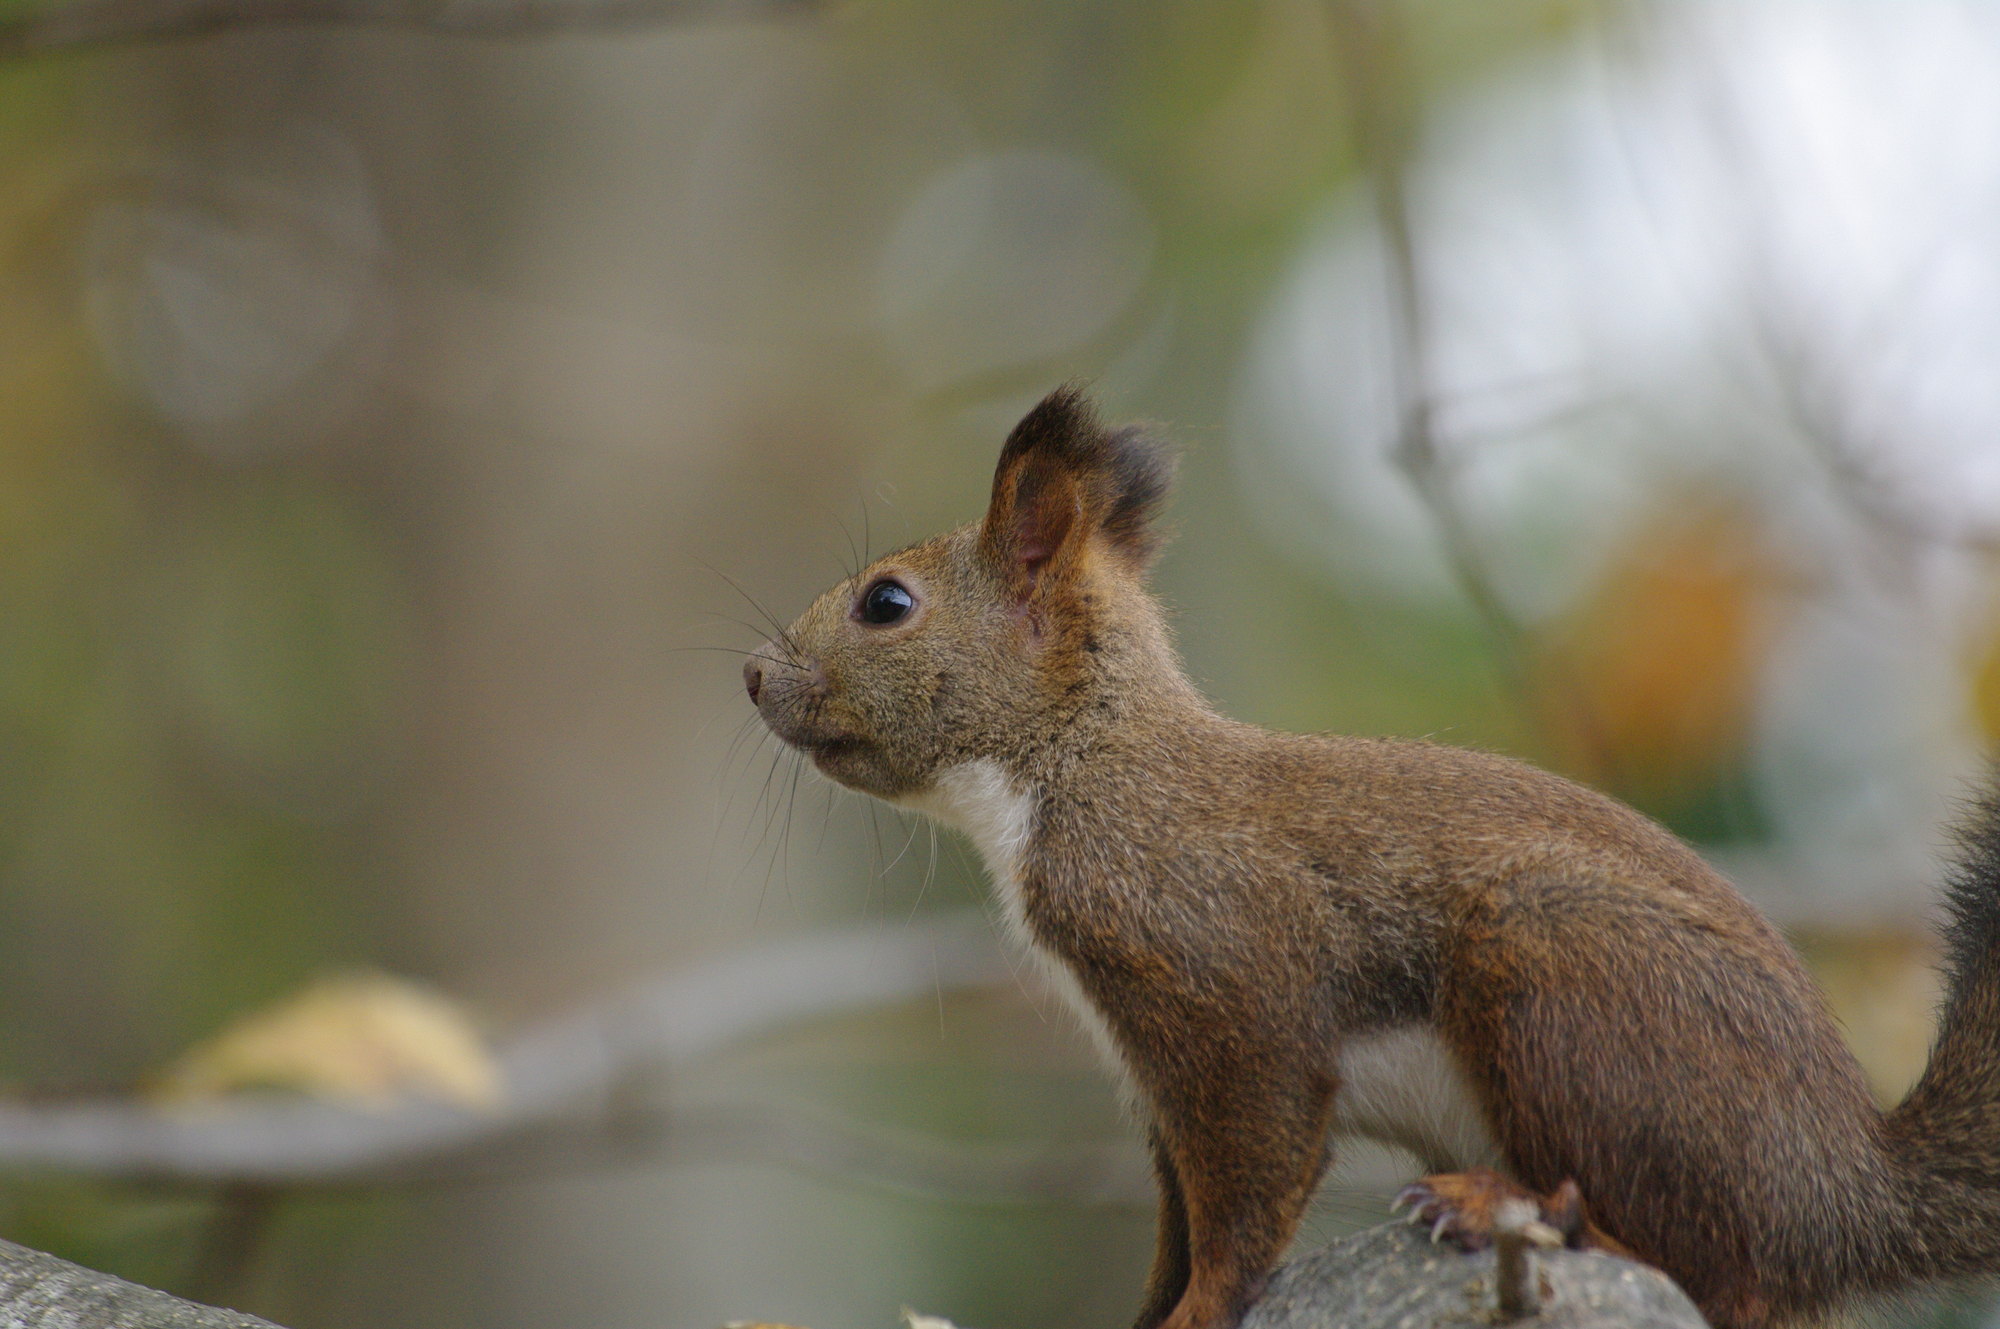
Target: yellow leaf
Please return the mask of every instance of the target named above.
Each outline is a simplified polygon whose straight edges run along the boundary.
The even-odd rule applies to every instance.
[[[1974,662],[1970,678],[1973,713],[1980,735],[1989,746],[2000,744],[2000,632],[1994,632],[1987,638]]]
[[[462,1009],[448,998],[409,982],[376,973],[352,973],[323,978],[273,1006],[240,1018],[185,1054],[162,1074],[155,1085],[158,1098],[177,1103],[206,1102],[251,1088],[281,1088],[319,1097],[384,1107],[399,1097],[426,1095],[471,1108],[494,1108],[501,1098],[500,1072],[488,1047]]]
[[[1887,928],[1849,930],[1825,927],[1789,933],[1824,992],[1879,1101],[1885,1108],[1901,1101],[1923,1071],[1932,1039],[1941,991],[1935,943],[1924,933]]]

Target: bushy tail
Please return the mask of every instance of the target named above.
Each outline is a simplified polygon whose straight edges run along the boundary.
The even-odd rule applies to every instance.
[[[1991,1270],[2000,1259],[2000,779],[1995,779],[1971,807],[1957,830],[1959,852],[1946,880],[1944,943],[1946,988],[1937,1037],[1929,1063],[1915,1088],[1885,1121],[1889,1141],[1912,1186],[1913,1219],[1927,1272],[1949,1274]]]

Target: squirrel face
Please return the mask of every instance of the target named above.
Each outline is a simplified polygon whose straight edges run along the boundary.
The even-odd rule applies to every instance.
[[[976,528],[966,527],[887,556],[821,594],[797,620],[746,660],[745,684],[764,721],[779,738],[808,756],[823,774],[847,786],[891,801],[927,788],[933,773],[979,740],[983,716],[1009,687],[1005,643],[1009,625],[998,618],[998,594],[976,554]]]
[[[1013,429],[1002,451],[985,519],[886,556],[821,594],[792,625],[751,655],[744,668],[745,688],[770,730],[842,785],[893,801],[924,793],[940,770],[978,758],[1023,761],[1064,742],[1082,708],[1126,676],[1144,677],[1134,657],[1167,650],[1157,608],[1141,584],[1156,542],[1151,519],[1167,490],[1173,465],[1166,451],[1134,430],[1106,431],[1080,392],[1066,387],[1045,398]]]

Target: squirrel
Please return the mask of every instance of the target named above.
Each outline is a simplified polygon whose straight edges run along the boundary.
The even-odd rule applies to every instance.
[[[1488,1242],[1498,1202],[1528,1196],[1571,1245],[1635,1257],[1671,1275],[1720,1329],[1786,1324],[1865,1294],[2000,1268],[2000,793],[1988,794],[1969,821],[1947,894],[1947,993],[1929,1065],[1904,1103],[1880,1112],[1820,993],[1775,927],[1683,841],[1614,799],[1512,759],[1426,742],[1273,732],[1222,717],[1186,678],[1147,578],[1175,459],[1142,429],[1104,427],[1082,391],[1065,386],[1037,404],[1004,441],[984,519],[890,554],[834,586],[745,663],[745,687],[768,728],[835,782],[956,826],[982,853],[1011,928],[1043,959],[1130,1082],[1147,1127],[1160,1199],[1157,1244],[1137,1329],[1232,1329],[1265,1285],[1329,1163],[1331,1137],[1360,1135],[1407,1148],[1430,1173],[1402,1196],[1438,1235],[1473,1250]]]

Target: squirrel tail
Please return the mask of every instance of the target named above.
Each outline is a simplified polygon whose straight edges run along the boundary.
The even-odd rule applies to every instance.
[[[1908,1176],[1917,1260],[1936,1276],[1991,1271],[2000,1260],[2000,779],[1992,779],[1958,827],[1958,854],[1946,880],[1944,941],[1946,988],[1936,1040],[1927,1067],[1909,1096],[1886,1117],[1885,1130],[1892,1152]]]

